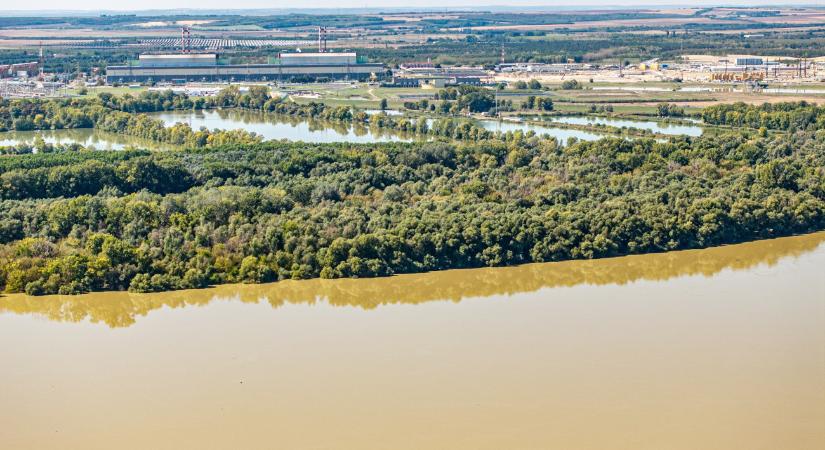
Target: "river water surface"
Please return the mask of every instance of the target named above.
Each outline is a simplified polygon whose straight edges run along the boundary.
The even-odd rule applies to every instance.
[[[633,128],[652,131],[652,132],[670,135],[676,135],[699,136],[704,132],[703,128],[699,126],[670,123],[662,121],[621,119],[605,117],[589,116],[560,116],[549,119],[552,121],[563,123],[578,125],[606,125],[621,128]]]
[[[265,285],[229,285],[203,290],[150,294],[104,293],[79,296],[30,297],[19,295],[0,296],[0,448],[65,449],[164,448],[551,449],[822,449],[825,432],[825,232],[711,249],[598,260],[526,265],[521,267],[450,271],[376,279],[287,281]]]
[[[39,137],[46,143],[67,145],[72,144],[79,144],[90,149],[105,150],[120,150],[131,148],[166,150],[174,148],[174,146],[132,136],[101,131],[96,129],[86,128],[82,129],[71,129],[49,130],[23,131],[0,132],[0,146],[11,146],[23,144],[34,145]]]
[[[188,111],[170,111],[148,114],[152,117],[162,120],[169,126],[179,123],[185,123],[196,130],[202,127],[222,130],[241,129],[261,135],[265,140],[282,139],[318,143],[342,142],[363,143],[399,141],[411,141],[415,136],[340,122],[338,123],[304,119],[269,113],[232,109],[222,110]]]
[[[266,140],[284,140],[317,143],[347,142],[351,143],[406,142],[428,140],[426,136],[341,122],[322,121],[261,112],[227,109],[198,111],[182,110],[147,113],[151,117],[161,120],[170,127],[177,123],[184,123],[197,130],[201,128],[226,130],[241,129],[258,134]],[[175,147],[148,140],[91,129],[52,130],[17,132],[0,132],[0,146],[10,146],[23,143],[34,144],[38,136],[43,138],[45,142],[67,144],[76,143],[92,148],[103,150],[120,150],[131,147],[164,150]],[[610,134],[554,127],[551,123],[546,125],[490,120],[478,120],[478,125],[492,131],[510,132],[520,131],[525,132],[532,131],[539,135],[547,134],[565,143],[571,138],[582,140],[597,140]],[[398,115],[399,111],[385,111],[389,115]],[[378,110],[367,110],[371,114],[380,114]]]
[[[594,141],[611,135],[608,134],[579,130],[553,127],[552,124],[544,125],[508,121],[490,120],[479,120],[478,122],[484,129],[503,133],[520,131],[524,133],[532,131],[538,136],[547,135],[555,138],[562,144],[567,143],[569,139],[574,138],[585,141]]]

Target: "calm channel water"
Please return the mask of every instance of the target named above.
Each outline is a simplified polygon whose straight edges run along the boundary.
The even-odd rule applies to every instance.
[[[244,129],[261,135],[266,139],[283,139],[312,142],[358,142],[363,143],[388,141],[413,140],[415,136],[386,132],[364,127],[353,127],[345,124],[315,121],[308,121],[271,114],[238,110],[215,110],[213,111],[177,111],[157,113],[151,115],[164,121],[170,126],[178,122],[189,124],[193,128]],[[488,120],[479,120],[479,124],[486,129],[496,131],[534,131],[538,134],[550,134],[565,143],[571,136],[582,140],[596,140],[605,136],[602,134],[557,128],[553,127],[512,122]],[[390,111],[388,115],[398,115],[399,111]],[[367,110],[372,114],[380,113],[376,110]]]
[[[825,232],[711,249],[600,260],[526,265],[522,267],[451,271],[377,279],[288,281],[264,285],[230,285],[204,290],[151,294],[106,293],[77,296],[30,297],[19,295],[0,297],[0,357],[3,379],[0,390],[0,448],[83,449],[275,448],[444,449],[822,449],[825,428]]]
[[[149,114],[154,118],[161,119],[169,126],[179,123],[185,123],[196,129],[203,127],[210,129],[241,129],[261,135],[267,140],[274,139],[283,139],[318,143],[341,142],[366,143],[374,142],[411,141],[414,137],[364,127],[332,122],[310,121],[273,114],[230,109],[226,110],[192,111],[173,111]]]
[[[19,131],[5,132],[0,132],[0,146],[9,146],[21,144],[34,144],[38,136],[43,138],[44,142],[55,144],[71,144],[76,143],[86,147],[101,150],[122,150],[126,148],[168,149],[174,147],[165,144],[130,136],[106,132],[94,129],[64,129],[60,130]]]
[[[600,139],[611,135],[603,134],[579,130],[559,128],[555,127],[509,121],[485,120],[479,120],[478,123],[485,129],[493,131],[510,132],[523,131],[521,132],[533,131],[538,135],[542,135],[546,134],[557,139],[560,143],[565,143],[571,138],[575,138],[585,141],[591,141]]]
[[[414,135],[348,124],[286,117],[274,114],[237,110],[212,110],[208,111],[174,111],[150,113],[152,117],[162,120],[169,126],[179,123],[185,123],[196,129],[203,127],[210,129],[243,129],[261,135],[265,140],[280,139],[318,143],[341,142],[364,143],[376,142],[411,141],[421,138]],[[154,149],[167,149],[172,147],[152,141],[90,129],[60,130],[0,133],[0,147],[23,143],[33,144],[37,136],[42,136],[47,143],[76,143],[102,150],[119,150],[130,147]],[[582,140],[597,140],[610,134],[570,129],[558,128],[551,125],[540,125],[508,121],[478,120],[478,124],[488,130],[505,132],[532,131],[539,135],[547,134],[565,143],[571,138]],[[701,131],[700,127],[674,126],[661,129],[670,134],[691,134],[695,128]],[[657,122],[643,122],[631,125],[643,129]],[[571,124],[592,119],[591,118],[571,118]],[[620,122],[626,122],[629,127],[632,121],[616,121],[615,126],[624,126]],[[398,111],[389,111],[388,115],[397,115]],[[371,110],[367,112],[375,115],[378,111]]]
[[[670,135],[676,135],[699,136],[704,132],[703,128],[699,126],[676,124],[665,122],[637,120],[623,119],[589,116],[560,116],[549,119],[552,121],[563,123],[578,125],[605,125],[622,128],[622,127],[642,129],[658,133]]]

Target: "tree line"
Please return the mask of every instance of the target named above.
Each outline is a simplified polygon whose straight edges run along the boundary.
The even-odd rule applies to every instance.
[[[730,104],[720,104],[707,107],[702,111],[701,116],[706,123],[717,125],[724,125],[736,127],[764,128],[770,130],[777,130],[788,131],[809,129],[818,130],[825,129],[825,107],[818,106],[804,101],[799,102],[767,103],[760,105],[752,105],[741,102]]]

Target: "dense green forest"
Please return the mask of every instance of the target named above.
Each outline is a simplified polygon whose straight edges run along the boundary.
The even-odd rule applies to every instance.
[[[717,125],[724,125],[736,127],[764,128],[770,130],[777,130],[792,131],[800,129],[825,129],[825,108],[805,102],[767,103],[760,105],[752,105],[739,102],[740,103],[715,105],[705,108],[702,112],[702,118],[705,123]]]
[[[671,138],[667,141],[607,139],[561,146],[555,140],[519,135],[506,141],[401,143],[359,145],[270,142],[230,143],[170,152],[98,152],[59,148],[51,153],[0,156],[0,287],[9,292],[69,294],[103,289],[129,289],[137,292],[200,287],[215,283],[272,281],[286,278],[375,276],[453,268],[493,266],[695,248],[825,229],[825,128],[810,126],[778,134],[738,131],[716,136]]]

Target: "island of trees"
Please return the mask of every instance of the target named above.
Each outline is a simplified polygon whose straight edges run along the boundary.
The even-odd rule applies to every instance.
[[[385,276],[400,273],[603,257],[704,247],[825,229],[825,132],[823,108],[801,103],[768,106],[728,105],[705,109],[705,121],[740,127],[718,135],[629,140],[614,138],[563,145],[554,139],[520,134],[488,135],[483,139],[371,144],[315,144],[266,141],[245,132],[192,130],[185,126],[165,127],[138,113],[149,110],[227,106],[293,111],[297,114],[351,114],[338,109],[296,105],[255,97],[254,93],[202,99],[160,95],[142,98],[101,96],[98,100],[1,101],[0,126],[9,129],[63,128],[89,126],[182,144],[176,151],[90,151],[77,146],[50,146],[36,153],[6,150],[0,161],[0,288],[7,292],[74,294],[98,290],[160,291],[234,282],[258,283],[286,279]]]

